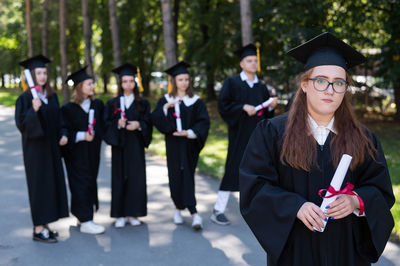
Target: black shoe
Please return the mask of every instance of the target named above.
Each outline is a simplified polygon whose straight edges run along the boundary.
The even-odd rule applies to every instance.
[[[59,236],[58,232],[55,230],[51,230],[48,226],[47,224],[45,227],[47,230],[48,228],[49,233],[51,237],[55,237],[54,238]]]
[[[219,212],[214,209],[213,212],[212,216],[210,217],[211,221],[220,225],[229,225],[230,223],[230,222],[224,214],[224,213]]]
[[[33,240],[36,241],[48,243],[56,243],[57,241],[56,237],[51,235],[48,229],[46,228],[41,231],[42,232],[37,233],[33,232]]]

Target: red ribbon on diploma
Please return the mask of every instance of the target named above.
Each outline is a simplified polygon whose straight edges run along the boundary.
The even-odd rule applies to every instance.
[[[40,90],[42,89],[38,86],[33,86],[29,88],[33,89],[33,88],[38,92],[42,91]]]
[[[181,118],[181,115],[177,115],[174,111],[173,115],[176,119]]]
[[[93,121],[93,123],[89,124],[88,129],[88,133],[91,134],[92,134],[94,126],[96,122],[96,118],[94,118]]]
[[[114,113],[115,114],[117,114],[119,111],[122,115],[123,119],[127,120],[126,119],[125,112],[121,110],[123,109],[119,108],[115,110]]]
[[[262,115],[265,108],[269,107],[269,105],[263,106],[265,105],[261,104],[262,109],[257,113],[257,116],[261,116]]]
[[[344,194],[355,196],[357,197],[360,206],[359,215],[362,215],[364,212],[364,204],[362,200],[356,193],[352,191],[354,187],[354,185],[348,182],[346,183],[346,187],[341,190],[336,191],[331,185],[328,189],[320,189],[318,193],[320,197],[325,198],[331,198],[331,197],[339,195]],[[327,196],[322,196],[322,192],[324,192],[325,191],[331,193],[331,195]]]

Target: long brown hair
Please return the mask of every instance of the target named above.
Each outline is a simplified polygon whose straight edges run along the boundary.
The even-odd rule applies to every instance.
[[[46,90],[46,98],[49,98],[54,92],[54,91],[50,85],[49,78],[49,72],[47,68],[46,67],[47,75],[47,80],[43,87],[44,90]],[[37,84],[36,74],[35,73],[35,69],[32,69],[31,72],[31,74],[34,84]]]
[[[134,78],[134,83],[135,85],[133,89],[134,99],[134,101],[136,105],[141,116],[143,115],[144,109],[142,102],[142,98],[141,98],[139,93],[139,89],[135,80]],[[122,87],[122,78],[121,76],[118,80],[118,91],[117,96],[119,97],[124,95],[124,91]]]
[[[311,167],[316,164],[317,160],[317,143],[314,138],[309,127],[306,94],[299,86],[290,109],[283,139],[282,150],[280,158],[281,162],[297,169],[301,170],[310,171]],[[350,103],[348,92],[346,94],[334,115],[334,127],[338,134],[332,134],[332,140],[330,143],[332,157],[332,161],[335,167],[337,166],[341,157],[345,152],[353,157],[350,167],[353,170],[364,161],[367,154],[375,160],[375,155],[376,150],[371,140],[366,134],[365,128],[356,118]],[[313,70],[311,68],[300,77],[300,83],[309,79]],[[347,81],[351,82],[351,78],[346,72],[346,77]]]
[[[81,104],[83,102],[84,98],[83,91],[82,93],[83,83],[84,81],[80,82],[74,87],[73,93],[71,99],[71,101],[77,104]],[[95,97],[96,96],[92,95],[88,97],[92,102],[95,98]]]
[[[176,77],[178,76],[176,76],[172,78],[172,89],[169,95],[175,97],[177,96],[177,92]],[[189,77],[189,85],[186,91],[186,93],[189,97],[193,97],[194,94],[193,91],[192,83],[190,79],[190,74]]]

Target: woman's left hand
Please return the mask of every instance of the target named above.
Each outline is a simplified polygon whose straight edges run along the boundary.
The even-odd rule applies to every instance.
[[[126,128],[127,130],[132,131],[133,131],[139,128],[140,126],[139,122],[137,121],[127,121]]]
[[[183,131],[177,131],[173,133],[173,136],[177,136],[186,137],[188,136],[188,132],[185,130],[181,130]]]
[[[66,145],[68,142],[68,138],[66,136],[62,136],[59,142],[59,145],[62,146]]]
[[[353,196],[349,195],[341,195],[341,196],[337,198],[334,202],[329,205],[329,207],[326,212],[329,216],[334,218],[335,219],[340,219],[346,217],[350,214],[357,208],[359,208],[359,204],[357,198]]]

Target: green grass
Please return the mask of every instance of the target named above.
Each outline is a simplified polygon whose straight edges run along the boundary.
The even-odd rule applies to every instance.
[[[2,88],[1,90],[0,88],[0,105],[4,105],[6,106],[13,107],[18,97],[22,92],[20,90],[16,89],[6,89]]]

